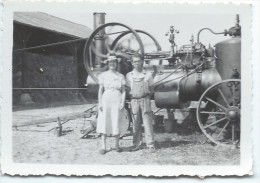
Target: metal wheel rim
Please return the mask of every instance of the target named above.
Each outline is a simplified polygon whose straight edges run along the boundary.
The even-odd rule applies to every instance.
[[[209,134],[208,134],[201,121],[202,121],[201,118],[201,109],[200,107],[204,98],[209,91],[218,85],[225,83],[232,82],[239,82],[239,83],[241,87],[241,80],[239,79],[227,79],[229,80],[224,80],[213,85],[206,90],[202,95],[199,101],[199,103],[196,111],[197,121],[200,128],[206,137],[212,142],[218,145],[225,146],[225,147],[229,147],[234,144],[230,144],[222,143],[216,140]]]
[[[124,115],[123,118],[127,120],[127,122],[125,126],[124,127],[124,131],[126,131],[126,133],[129,128],[131,122],[130,119],[131,121],[129,114],[129,113],[124,107],[123,111]],[[122,137],[126,134],[124,132],[122,133],[120,133],[120,137]]]
[[[161,47],[159,43],[152,35],[145,31],[141,30],[134,30],[138,33],[141,33],[146,35],[152,39],[154,43],[157,48],[157,51],[161,51]],[[126,32],[125,32],[119,35],[113,42],[111,46],[112,49],[115,47],[119,40],[125,36],[126,35],[132,32],[128,31]]]
[[[83,56],[84,64],[85,68],[87,72],[92,78],[96,83],[98,83],[98,79],[93,73],[90,68],[89,63],[89,49],[93,39],[99,31],[109,26],[121,26],[127,29],[134,34],[135,37],[140,47],[140,53],[142,58],[144,58],[144,47],[140,37],[136,31],[130,27],[126,25],[120,23],[112,22],[110,23],[109,23],[102,25],[99,27],[93,32],[84,46]]]

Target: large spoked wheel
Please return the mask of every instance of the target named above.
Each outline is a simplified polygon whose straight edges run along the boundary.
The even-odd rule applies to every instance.
[[[125,32],[130,32],[132,36],[132,38],[135,42],[135,48],[141,56],[142,57],[144,57],[144,47],[141,39],[137,32],[133,29],[128,26],[125,25],[120,23],[116,23],[112,22],[113,23],[109,23],[102,25],[95,30],[91,35],[85,45],[84,48],[83,58],[85,67],[87,72],[92,78],[95,82],[99,82],[96,76],[93,72],[98,61],[100,62],[98,67],[102,67],[106,64],[102,63],[102,61],[106,60],[109,55],[115,55],[122,60],[128,60],[130,59],[130,55],[125,51],[125,47],[120,46],[122,47],[115,46],[114,45],[112,49],[112,44],[114,41],[118,36],[118,34],[121,34]]]
[[[161,47],[158,41],[152,35],[145,31],[141,30],[135,30],[138,34],[142,40],[144,48],[145,55],[148,53],[156,53],[161,51]],[[124,32],[117,37],[113,42],[111,46],[112,48],[116,50],[122,46],[124,42],[128,41],[128,50],[126,50],[130,55],[131,53],[131,40],[127,39],[125,40],[124,38],[128,36],[128,35],[132,33],[129,30],[128,32]],[[147,64],[151,63],[148,60],[144,59]],[[162,60],[160,60],[159,63],[160,66],[162,64]],[[140,50],[136,50],[137,52]]]
[[[241,83],[239,79],[231,79],[229,80],[225,80],[221,82],[215,84],[206,90],[202,95],[199,101],[199,104],[196,111],[197,115],[197,120],[200,127],[202,131],[207,137],[210,141],[218,145],[225,146],[230,146],[239,144],[240,134],[240,124],[241,96],[240,92],[241,87]]]
[[[131,116],[128,110],[127,109],[123,109],[123,113],[120,125],[120,133],[121,131],[120,136],[121,138],[125,136],[125,135],[129,129],[131,122],[132,121]]]
[[[144,44],[144,51],[146,52],[149,50],[145,50],[146,45],[147,46],[154,45],[156,47],[156,51],[161,51],[161,47],[159,43],[152,35],[145,31],[141,30],[134,30],[140,35],[138,36],[143,35],[144,35],[151,39],[154,42],[150,43]],[[111,46],[114,50],[115,49],[121,44],[118,44],[123,37],[129,34],[131,34],[131,31],[127,31],[125,32],[124,32],[117,37],[113,42]],[[144,40],[141,37],[142,41]]]

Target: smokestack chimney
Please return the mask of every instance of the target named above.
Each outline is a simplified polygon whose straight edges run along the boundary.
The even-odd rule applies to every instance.
[[[97,52],[101,53],[106,54],[105,51],[105,38],[104,40],[105,29],[103,29],[96,35],[95,40],[95,47]],[[93,12],[94,20],[94,30],[101,26],[101,25],[105,24],[105,17],[106,13],[99,13],[95,12],[94,14]],[[100,69],[101,65],[102,58],[97,56],[95,58],[95,67]]]

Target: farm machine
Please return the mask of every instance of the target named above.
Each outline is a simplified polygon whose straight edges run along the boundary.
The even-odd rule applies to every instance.
[[[159,42],[152,35],[145,31],[141,30],[136,30],[124,24],[115,22],[105,23],[105,13],[94,13],[94,26],[95,30],[91,35],[85,45],[83,55],[85,67],[90,77],[87,78],[88,89],[98,87],[97,75],[106,70],[106,66],[103,62],[110,53],[116,55],[119,59],[118,71],[125,75],[132,70],[131,55],[139,53],[144,61],[144,69],[151,72],[154,78],[154,92],[153,99],[157,108],[166,109],[167,113],[176,114],[174,112],[189,109],[192,105],[196,112],[196,119],[201,130],[210,141],[218,145],[229,146],[239,143],[240,136],[241,84],[241,28],[239,24],[239,15],[236,16],[236,22],[235,26],[221,32],[215,32],[209,28],[202,28],[197,34],[196,40],[192,37],[189,44],[178,47],[175,42],[175,37],[179,31],[172,25],[169,31],[166,35],[170,44],[170,51],[162,51]],[[200,42],[200,33],[205,30],[209,31],[214,34],[221,34],[225,36],[232,36],[228,40],[217,43],[214,48],[210,46],[208,48]],[[127,114],[129,120],[132,118]],[[150,45],[145,43],[150,41]]]

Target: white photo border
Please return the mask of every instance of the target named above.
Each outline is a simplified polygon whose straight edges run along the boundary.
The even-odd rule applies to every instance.
[[[51,6],[52,8],[57,6],[58,10],[62,6],[69,6],[69,3],[61,4],[54,2],[49,3],[43,2],[23,2],[22,6],[15,2],[5,2],[4,9],[4,20],[3,45],[2,52],[3,56],[2,69],[3,82],[4,90],[2,90],[2,109],[1,113],[6,115],[1,115],[2,121],[1,127],[2,145],[2,154],[1,165],[2,173],[13,175],[17,174],[22,175],[43,175],[47,174],[60,175],[75,175],[79,176],[84,175],[89,175],[100,176],[109,174],[115,176],[122,175],[141,176],[174,176],[185,175],[194,176],[227,175],[235,175],[240,176],[252,174],[252,156],[251,131],[251,111],[252,81],[251,60],[252,50],[251,46],[252,38],[251,29],[252,7],[247,4],[233,5],[235,4],[216,4],[212,5],[204,4],[195,5],[183,4],[170,4],[175,7],[175,13],[181,11],[180,7],[186,7],[182,13],[199,13],[199,8],[205,10],[203,13],[214,13],[226,13],[241,14],[242,38],[241,44],[242,51],[241,55],[242,65],[242,98],[241,141],[241,164],[238,166],[195,166],[176,166],[165,165],[161,166],[155,165],[71,165],[37,164],[15,163],[12,160],[12,87],[12,48],[13,12],[18,11],[42,11],[47,10]],[[145,6],[145,4],[136,4],[136,6]],[[141,11],[138,7],[136,11]],[[164,4],[158,4],[159,7]],[[145,9],[146,12],[151,10]],[[168,12],[169,7],[166,8]],[[123,11],[122,9],[116,11]],[[242,34],[245,32],[249,34]]]

